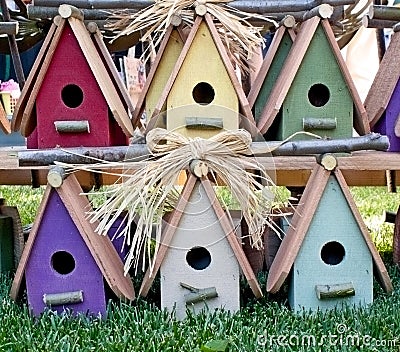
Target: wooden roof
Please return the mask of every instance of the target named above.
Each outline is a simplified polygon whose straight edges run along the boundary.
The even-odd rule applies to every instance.
[[[221,207],[220,203],[216,200],[216,196],[211,183],[205,176],[199,179],[192,174],[190,174],[187,180],[174,210],[168,220],[162,234],[162,238],[155,262],[152,270],[148,269],[143,280],[139,293],[139,295],[146,296],[164,259],[176,230],[178,227],[186,206],[188,204],[189,198],[195,186],[196,182],[201,182],[223,230],[237,260],[255,296],[258,298],[263,296],[256,277],[249,263],[240,243],[236,237],[235,230],[225,211]]]
[[[26,266],[28,262],[33,246],[41,225],[42,218],[45,213],[50,194],[53,190],[57,192],[65,206],[70,216],[87,246],[106,281],[111,289],[118,298],[132,300],[135,298],[135,294],[132,282],[129,276],[124,276],[123,264],[116,250],[107,236],[102,236],[95,233],[96,223],[90,223],[84,213],[90,209],[90,204],[87,197],[81,195],[82,189],[73,173],[64,180],[63,184],[58,188],[53,188],[48,184],[41,203],[38,210],[38,214],[34,223],[21,257],[11,288],[10,295],[15,301],[18,297]]]
[[[280,74],[276,82],[264,109],[257,126],[262,133],[265,133],[272,124],[276,116],[280,110],[299,69],[307,52],[312,39],[319,25],[322,25],[328,41],[335,56],[338,65],[347,84],[350,93],[352,97],[355,109],[354,123],[354,127],[359,134],[363,135],[370,132],[367,115],[358,93],[336,41],[334,34],[330,25],[328,19],[322,19],[316,16],[302,23],[302,24]]]
[[[7,117],[7,115],[4,108],[0,102],[0,130],[1,130],[6,134],[10,134],[11,132],[11,127],[10,122]]]
[[[364,104],[367,111],[370,125],[372,129],[383,114],[387,107],[400,77],[400,32],[395,32],[391,38],[390,43],[379,66],[379,68],[365,100]]]
[[[288,32],[293,42],[296,36],[295,32],[292,28],[288,28],[283,25],[281,25],[276,31],[273,36],[273,38],[265,56],[256,78],[253,83],[251,87],[250,91],[248,95],[248,101],[251,109],[253,107],[256,101],[261,88],[262,88],[264,81],[266,78],[272,63],[277,53],[283,38],[286,32]]]
[[[335,176],[341,188],[355,220],[360,230],[370,252],[374,263],[374,271],[381,285],[387,293],[393,290],[391,281],[384,264],[374,244],[371,239],[367,229],[359,212],[344,178],[340,170],[330,171],[325,169],[318,164],[313,171],[294,214],[289,228],[283,240],[270,269],[267,281],[267,291],[274,293],[278,291],[286,279],[292,267],[306,236],[313,217],[318,207],[331,173]]]
[[[234,68],[231,62],[212,19],[211,15],[207,13],[203,16],[197,16],[190,32],[185,42],[184,46],[168,81],[165,87],[158,103],[154,110],[153,116],[157,116],[161,112],[164,105],[177,77],[182,66],[187,57],[200,26],[200,25],[204,20],[211,34],[213,40],[219,53],[220,58],[223,62],[239,101],[240,113],[250,122],[250,126],[255,126],[254,120],[248,101],[240,83],[235,73]]]
[[[167,29],[156,55],[155,59],[152,65],[143,88],[138,99],[132,118],[133,123],[136,124],[140,121],[141,116],[145,109],[146,96],[152,84],[154,84],[153,80],[164,57],[165,52],[175,28],[178,31],[183,43],[185,40],[182,33],[180,29],[171,25]],[[148,115],[148,119],[152,118]]]
[[[36,113],[34,108],[36,99],[56,49],[58,45],[62,45],[60,38],[65,25],[69,25],[73,32],[94,76],[115,119],[124,132],[128,136],[132,136],[134,131],[128,112],[129,108],[133,113],[133,107],[127,92],[123,92],[124,88],[122,83],[118,82],[119,78],[115,67],[103,41],[99,39],[99,34],[94,34],[94,38],[91,37],[82,20],[72,17],[66,19],[56,16],[35,61],[16,105],[14,112],[11,126],[13,131],[20,130],[22,135],[26,137],[30,135],[36,127],[37,123],[36,117]]]

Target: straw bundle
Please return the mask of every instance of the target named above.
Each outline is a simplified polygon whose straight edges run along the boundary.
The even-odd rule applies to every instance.
[[[195,7],[200,4],[206,7],[207,11],[214,17],[216,26],[223,42],[228,51],[232,60],[238,64],[242,71],[248,71],[247,64],[249,59],[260,47],[264,47],[264,39],[260,32],[262,28],[252,26],[248,21],[249,18],[256,18],[263,21],[266,21],[277,24],[271,19],[257,14],[249,14],[225,5],[232,0],[158,0],[152,5],[136,13],[132,14],[125,12],[116,12],[109,18],[110,23],[107,27],[114,31],[121,31],[112,39],[115,40],[121,36],[128,35],[138,31],[142,33],[141,41],[150,43],[143,55],[142,59],[146,62],[149,58],[152,50],[159,45],[171,21],[172,15],[179,15],[184,25],[191,26],[195,15]]]
[[[133,174],[129,170],[129,163],[126,163],[126,171],[123,176],[123,182],[115,184],[103,192],[109,197],[99,208],[87,214],[91,222],[98,222],[96,232],[102,235],[107,234],[116,219],[124,214],[127,225],[122,231],[120,236],[124,236],[125,243],[131,246],[124,268],[126,274],[132,266],[136,271],[141,252],[146,249],[148,261],[151,268],[157,252],[160,241],[162,227],[162,218],[165,212],[170,211],[176,203],[179,195],[176,185],[177,178],[181,170],[187,170],[191,161],[195,159],[201,160],[207,165],[212,177],[216,180],[216,174],[227,185],[240,205],[244,217],[249,227],[249,232],[253,246],[258,248],[262,247],[262,236],[266,225],[274,229],[274,223],[270,220],[271,210],[274,200],[272,189],[275,185],[255,158],[251,157],[252,153],[250,149],[251,137],[246,130],[225,131],[207,140],[199,138],[189,139],[180,134],[157,128],[148,132],[147,139],[148,147],[152,152],[154,158]],[[156,241],[154,254],[151,246],[154,227]],[[258,171],[257,179],[247,170],[251,169]],[[77,166],[74,168],[89,170],[88,166]],[[136,231],[132,231],[131,226],[136,219]],[[98,166],[94,165],[91,169],[95,170]],[[144,270],[145,261],[142,262]]]

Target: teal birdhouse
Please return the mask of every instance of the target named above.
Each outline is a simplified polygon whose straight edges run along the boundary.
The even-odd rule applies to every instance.
[[[267,282],[267,292],[277,292],[289,276],[289,303],[294,311],[309,310],[325,310],[335,308],[341,308],[347,305],[363,306],[373,302],[373,272],[377,274],[378,280],[386,292],[392,292],[392,285],[384,264],[372,241],[353,200],[342,173],[338,170],[331,172],[318,165],[313,171],[293,218],[275,258],[270,270]]]
[[[363,135],[369,132],[369,127],[365,109],[363,105],[343,59],[328,20],[314,17],[303,23],[289,52],[277,79],[265,102],[263,110],[258,119],[258,128],[264,135],[267,131],[271,139],[282,140],[299,131],[305,131],[314,133],[323,137],[336,138],[347,138],[352,136],[354,126],[359,134]]]

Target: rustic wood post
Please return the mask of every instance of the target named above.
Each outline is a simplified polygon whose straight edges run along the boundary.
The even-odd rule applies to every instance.
[[[396,265],[400,265],[400,208],[399,206],[395,219],[394,233],[393,240],[393,261]]]

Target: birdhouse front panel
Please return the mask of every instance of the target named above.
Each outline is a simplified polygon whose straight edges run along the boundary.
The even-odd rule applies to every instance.
[[[174,130],[190,137],[197,137],[208,138],[218,133],[223,129],[228,130],[236,130],[239,126],[239,102],[237,94],[224,64],[205,21],[203,21],[200,26],[191,45],[167,98],[167,111],[166,124],[168,130]]]
[[[257,122],[259,121],[259,118],[263,111],[265,104],[268,99],[272,89],[280,73],[286,58],[292,46],[293,41],[288,32],[286,31],[283,36],[280,43],[278,48],[273,58],[260,90],[254,104],[254,116]],[[267,51],[266,58],[267,58],[269,54]]]
[[[277,139],[282,140],[299,131],[311,132],[323,137],[336,138],[347,138],[352,136],[354,103],[346,81],[338,64],[334,53],[322,27],[319,25],[305,55],[281,108],[281,119],[277,133]]]
[[[183,319],[186,315],[187,308],[196,313],[206,308],[211,310],[222,307],[233,312],[240,308],[239,295],[239,265],[237,260],[202,185],[197,182],[189,198],[189,202],[186,207],[160,268],[161,284],[161,306],[170,310],[175,310],[178,319]]]
[[[123,145],[127,144],[126,137],[121,129],[111,116],[106,100],[69,24],[66,24],[43,81],[36,100],[37,132],[37,144],[39,148],[87,146],[98,146]],[[99,57],[99,64],[104,65]]]
[[[154,109],[158,102],[165,86],[170,76],[176,62],[183,48],[183,41],[177,29],[173,29],[171,33],[153,77],[146,95],[146,114],[148,118],[153,117]],[[155,126],[163,128],[166,128],[165,113],[160,116],[155,116],[156,121]],[[166,111],[166,105],[163,106],[162,111]]]
[[[359,226],[335,177],[331,175],[325,189],[295,261],[292,269],[289,296],[289,302],[294,311],[307,310],[324,310],[345,305],[365,305],[373,302],[373,262],[372,257]]]
[[[34,315],[38,315],[48,308],[61,312],[69,308],[75,313],[106,314],[106,300],[103,276],[93,257],[55,189],[51,191],[47,205],[40,222],[39,228],[25,269],[25,273],[28,303]]]
[[[400,151],[400,87],[400,79],[396,85],[385,112],[382,118],[381,117],[374,127],[374,131],[388,136],[390,144],[388,151],[396,152]]]

